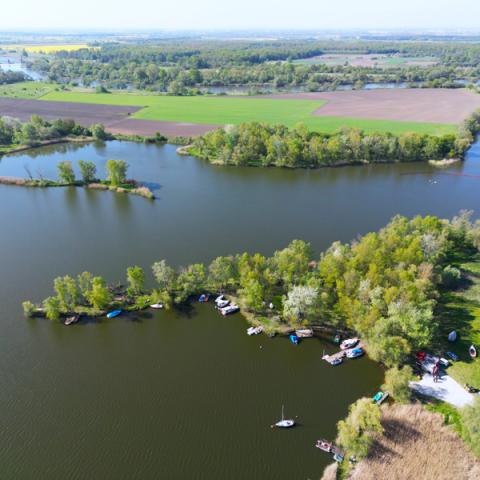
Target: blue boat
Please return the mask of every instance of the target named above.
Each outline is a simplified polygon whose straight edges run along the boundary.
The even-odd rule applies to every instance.
[[[106,316],[110,319],[119,316],[122,312],[122,310],[120,309],[116,309],[118,310],[115,310],[108,312]]]
[[[203,303],[205,303],[209,301],[209,295],[205,294],[203,294],[198,298],[198,302]]]
[[[346,353],[347,358],[356,358],[361,356],[364,354],[364,350],[360,347],[359,347],[348,350],[347,351],[347,355]]]
[[[296,345],[299,343],[299,339],[297,335],[295,334],[291,334],[289,337],[291,342]]]

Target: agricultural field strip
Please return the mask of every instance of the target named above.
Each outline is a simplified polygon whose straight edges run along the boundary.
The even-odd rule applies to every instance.
[[[344,126],[360,128],[369,131],[390,131],[394,133],[413,131],[420,133],[442,134],[455,131],[455,124],[448,124],[408,121],[398,121],[341,116],[322,117],[313,115],[327,101],[319,99],[299,99],[286,102],[271,98],[207,97],[182,97],[124,94],[106,94],[67,92],[51,92],[41,97],[41,100],[110,105],[144,107],[132,116],[132,119],[178,122],[186,122],[196,124],[238,124],[243,122],[258,121],[272,124],[279,123],[292,127],[303,122],[307,127],[319,131],[332,132]]]

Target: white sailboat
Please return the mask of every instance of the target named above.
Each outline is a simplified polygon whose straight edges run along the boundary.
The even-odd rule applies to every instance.
[[[292,419],[285,419],[284,416],[284,406],[282,405],[282,420],[275,423],[275,427],[284,428],[289,428],[294,426],[295,425],[295,421]]]

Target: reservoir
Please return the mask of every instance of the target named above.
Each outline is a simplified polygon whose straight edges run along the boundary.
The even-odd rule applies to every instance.
[[[318,255],[335,240],[347,241],[384,225],[394,215],[432,214],[450,218],[462,209],[478,210],[480,178],[480,143],[473,146],[464,162],[442,169],[419,163],[299,170],[220,167],[176,154],[175,147],[114,142],[46,147],[0,158],[0,176],[56,178],[56,164],[62,160],[92,160],[102,178],[107,159],[124,159],[130,164],[129,176],[147,184],[158,198],[154,202],[135,196],[75,188],[32,189],[0,185],[0,407],[1,411],[0,454],[2,478],[209,479],[318,479],[331,458],[313,446],[318,438],[334,439],[337,421],[346,415],[349,404],[361,396],[372,396],[383,381],[383,369],[365,357],[334,368],[320,360],[324,349],[333,352],[333,345],[313,338],[294,347],[286,338],[247,337],[247,324],[240,315],[223,318],[209,304],[192,306],[181,311],[153,312],[77,324],[70,327],[40,319],[24,320],[21,307],[22,300],[38,301],[51,294],[54,276],[91,271],[113,281],[124,280],[126,267],[140,264],[147,272],[154,261],[165,259],[176,267],[194,262],[208,262],[217,256],[245,251],[271,254],[296,238],[308,241]],[[290,430],[271,430],[270,425],[279,419],[284,404],[286,417],[297,417],[298,427]]]

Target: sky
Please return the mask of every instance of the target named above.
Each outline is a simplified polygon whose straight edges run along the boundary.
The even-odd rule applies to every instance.
[[[3,0],[0,12],[0,30],[21,31],[36,29],[53,29],[62,31],[95,30],[203,30],[268,29],[393,29],[480,29],[480,0],[264,0],[243,0],[239,1],[217,0],[85,0],[78,1],[66,0]]]

